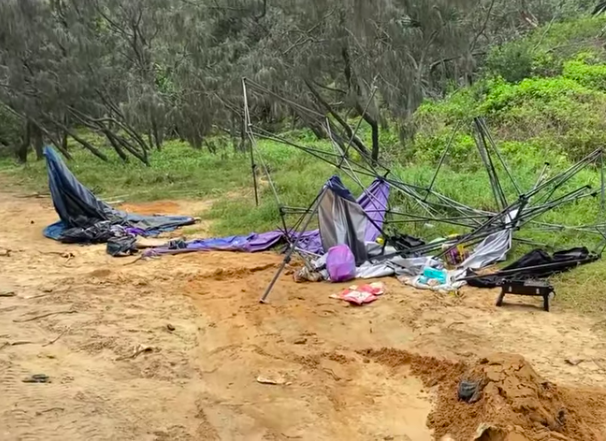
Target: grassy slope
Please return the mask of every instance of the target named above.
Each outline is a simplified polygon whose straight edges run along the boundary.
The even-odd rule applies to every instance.
[[[597,146],[606,144],[606,58],[598,36],[605,21],[590,19],[541,29],[529,38],[509,44],[490,55],[486,77],[470,88],[461,90],[444,100],[426,103],[416,115],[417,136],[415,143],[401,149],[392,133],[382,134],[385,153],[396,175],[413,184],[426,185],[430,182],[435,164],[456,122],[477,115],[486,115],[500,143],[501,150],[514,170],[519,185],[526,190],[534,184],[539,169],[546,160],[551,161],[554,172],[565,169],[576,159]],[[123,164],[113,155],[110,163],[105,163],[73,146],[75,160],[68,165],[81,181],[103,197],[125,196],[128,201],[174,198],[196,198],[215,199],[214,208],[203,216],[213,220],[214,234],[221,235],[276,229],[279,219],[272,190],[263,176],[260,180],[260,206],[255,208],[249,157],[224,148],[216,155],[194,149],[183,143],[170,141],[161,152],[153,152],[151,169],[136,162]],[[258,147],[270,170],[283,203],[290,206],[306,207],[313,199],[327,178],[335,172],[330,166],[292,148],[263,140]],[[489,209],[494,207],[485,172],[480,168],[471,133],[465,126],[456,138],[452,155],[437,182],[437,190],[468,205]],[[557,279],[558,294],[565,304],[584,311],[601,312],[606,311],[606,264],[598,263],[574,271]],[[17,167],[9,160],[0,161],[0,170],[22,186],[35,190],[46,190],[46,177],[43,163],[32,163],[24,167]],[[600,217],[597,201],[584,201],[548,214],[543,220],[574,225],[593,222]],[[587,237],[564,233],[550,234],[527,231],[521,234],[557,248],[581,244],[596,245]],[[457,230],[437,224],[432,228],[411,224],[406,232],[431,239]],[[599,185],[600,177],[596,170],[587,170],[580,174],[569,188],[586,184]],[[302,142],[322,148],[328,148],[304,132],[289,135]],[[360,192],[359,186],[345,178],[346,184],[356,193]],[[518,246],[512,257],[527,251],[527,247]],[[88,135],[92,143],[102,146],[100,138]],[[511,72],[509,68],[516,63],[524,68]],[[505,190],[513,198],[513,187],[509,184]]]
[[[561,169],[596,149],[606,146],[606,57],[604,33],[606,22],[604,18],[588,18],[566,23],[556,24],[538,30],[528,37],[494,49],[488,58],[483,77],[473,86],[457,91],[444,100],[426,102],[415,115],[417,134],[415,145],[404,155],[404,161],[414,159],[415,164],[436,162],[457,121],[469,121],[473,116],[485,116],[523,187],[527,189],[544,161],[548,161],[557,169]],[[556,278],[557,292],[567,305],[586,312],[604,312],[606,308],[606,263],[598,262]],[[605,219],[600,212],[598,201],[586,200],[549,213],[544,220],[571,225],[576,225]],[[464,174],[477,163],[471,131],[465,125],[455,139],[450,167]],[[582,235],[548,234],[531,231],[528,236],[559,248],[574,244],[597,245],[596,241]],[[576,185],[590,184],[595,188],[600,186],[599,172],[594,168],[585,171],[574,180]],[[519,254],[523,248],[519,247],[513,254]]]

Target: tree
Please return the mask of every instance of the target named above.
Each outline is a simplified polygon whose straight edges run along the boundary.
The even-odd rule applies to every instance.
[[[91,0],[5,0],[0,3],[0,102],[23,120],[23,140],[40,146],[43,139],[52,142],[67,156],[66,143],[67,135],[101,159],[107,160],[104,150],[87,142],[78,132],[82,127],[102,135],[124,162],[133,157],[149,165],[149,152],[161,148],[165,136],[175,136],[187,140],[196,148],[201,148],[208,136],[218,130],[234,134],[240,132],[242,113],[242,76],[264,85],[270,94],[256,94],[252,108],[253,118],[275,131],[286,119],[310,126],[318,136],[325,136],[318,121],[276,99],[271,93],[283,95],[329,117],[339,128],[338,139],[351,139],[354,130],[348,124],[349,116],[361,116],[371,128],[371,147],[354,138],[355,147],[376,161],[380,155],[379,132],[388,121],[406,129],[408,119],[425,97],[441,97],[450,86],[470,82],[487,49],[546,22],[587,7],[587,0],[343,0]]]

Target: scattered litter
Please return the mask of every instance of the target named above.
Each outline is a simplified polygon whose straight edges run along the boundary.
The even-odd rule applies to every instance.
[[[61,412],[65,410],[64,408],[60,407],[54,407],[41,411],[37,411],[36,414],[38,416],[45,414],[43,413],[56,412]]]
[[[66,314],[73,314],[78,312],[74,310],[68,310],[66,311],[62,311],[52,312],[33,317],[13,320],[13,322],[17,323],[21,323],[28,322],[48,317],[53,315]]]
[[[36,295],[24,297],[25,300],[29,300],[36,299],[49,296],[51,293],[52,295],[52,290],[42,294]]]
[[[267,374],[262,374],[257,377],[256,381],[259,383],[269,385],[287,385],[289,384],[284,376],[276,373],[271,373]]]
[[[473,403],[479,400],[481,396],[481,387],[480,382],[476,381],[466,380],[468,379],[462,379],[459,384],[458,390],[458,394],[459,400],[464,401],[469,403]]]
[[[586,361],[588,361],[587,360],[580,358],[566,358],[564,361],[568,364],[572,366],[576,366]]]
[[[482,423],[477,429],[475,436],[473,441],[486,441],[506,439],[507,434],[505,431],[495,426],[484,423]],[[520,439],[524,440],[527,438],[522,438]],[[507,439],[512,439],[509,436]]]
[[[49,252],[40,252],[43,254],[50,254],[57,255],[68,260],[76,257],[74,253],[70,252],[62,252],[53,251]]]
[[[52,345],[56,342],[64,335],[71,330],[71,326],[69,326],[63,331],[54,339],[43,345],[45,347],[51,345]]]
[[[300,270],[294,272],[293,276],[295,283],[312,282],[321,282],[324,278],[320,272],[311,270],[304,265]]]
[[[465,271],[460,270],[456,271],[448,271],[444,269],[437,269],[430,267],[425,267],[420,275],[413,277],[403,276],[399,276],[398,279],[401,283],[420,289],[426,289],[444,293],[456,292],[467,283],[464,281],[457,281],[458,277]]]
[[[0,349],[1,351],[4,347],[13,346],[18,346],[30,344],[34,344],[34,342],[28,341],[17,341],[15,342],[6,342],[1,345],[0,344]]]
[[[153,347],[142,345],[138,345],[133,351],[132,355],[119,357],[115,360],[117,361],[129,359],[133,359],[137,357],[141,354],[144,353],[153,352]]]
[[[50,197],[50,193],[46,193],[34,192],[36,193],[21,195],[15,195],[12,197],[21,199],[34,198],[48,198]]]
[[[343,291],[339,294],[334,294],[329,297],[333,298],[343,300],[353,304],[360,305],[370,303],[376,300],[387,291],[384,282],[375,282],[370,284],[366,284],[361,286],[353,285]]]
[[[171,332],[175,331],[176,328],[171,324],[170,323],[166,325],[166,328]]]
[[[27,383],[50,383],[51,381],[49,377],[47,375],[43,374],[35,374],[22,380],[22,382]]]
[[[442,285],[446,283],[448,279],[448,272],[443,269],[437,269],[430,267],[424,267],[422,275],[419,280],[419,283],[430,285]]]

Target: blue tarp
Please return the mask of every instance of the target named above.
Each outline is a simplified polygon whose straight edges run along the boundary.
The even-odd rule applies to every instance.
[[[99,199],[72,174],[56,151],[50,147],[45,147],[44,152],[46,160],[50,191],[55,209],[61,220],[45,228],[44,235],[49,238],[59,240],[66,230],[77,228],[88,228],[104,221],[112,224],[134,229],[145,235],[153,235],[163,231],[169,231],[178,227],[195,223],[192,217],[178,216],[143,216],[135,214],[131,214],[115,209]]]

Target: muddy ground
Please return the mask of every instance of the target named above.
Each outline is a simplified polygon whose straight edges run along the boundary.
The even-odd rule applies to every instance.
[[[393,279],[386,279],[390,292],[373,304],[356,308],[328,297],[341,286],[326,284],[296,284],[285,274],[272,293],[270,305],[260,305],[257,300],[283,258],[275,254],[199,253],[137,262],[134,258],[115,259],[105,255],[104,246],[65,246],[42,237],[42,228],[57,219],[49,198],[23,198],[5,191],[0,194],[0,293],[14,296],[0,297],[0,440],[158,440],[432,440],[432,433],[425,423],[432,408],[434,391],[402,366],[398,368],[363,357],[361,350],[388,348],[454,360],[470,360],[498,350],[523,355],[541,376],[561,385],[598,387],[606,384],[606,342],[596,320],[560,310],[556,297],[550,314],[542,311],[536,299],[509,299],[508,307],[494,308],[496,291],[466,289],[459,298],[406,288]],[[182,214],[196,214],[205,204],[171,203],[128,207],[141,212],[171,211]],[[35,374],[46,374],[52,382],[38,385],[21,381]],[[281,385],[259,384],[258,377],[271,378]]]

